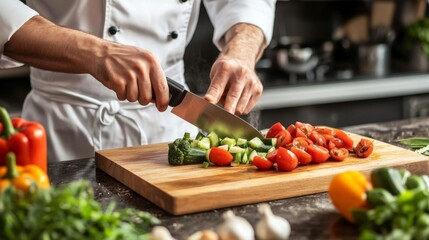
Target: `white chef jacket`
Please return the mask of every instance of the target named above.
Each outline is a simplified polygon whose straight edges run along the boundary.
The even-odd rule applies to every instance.
[[[23,117],[28,120],[41,122],[45,127],[48,135],[48,160],[55,161],[93,157],[96,150],[102,149],[171,141],[182,136],[186,132],[197,133],[197,129],[171,113],[169,108],[166,112],[158,112],[154,104],[144,106],[126,101],[119,101],[113,91],[105,87],[98,81],[88,74],[70,74],[43,70],[32,67],[30,76],[32,89],[25,101],[23,108]],[[3,55],[4,45],[17,30],[30,18],[39,14],[59,25],[84,31],[104,39],[130,45],[134,45],[151,51],[157,58],[164,70],[166,75],[185,85],[183,59],[185,48],[191,39],[197,23],[201,0],[32,0],[27,0],[27,6],[16,0],[0,0],[0,68],[11,67],[20,64]],[[253,24],[261,28],[268,43],[271,38],[274,18],[275,0],[206,0],[204,3],[215,30],[213,40],[220,51],[223,47],[222,37],[233,24],[243,22]],[[119,30],[112,34],[111,26]],[[172,37],[173,32],[177,33],[177,38]]]

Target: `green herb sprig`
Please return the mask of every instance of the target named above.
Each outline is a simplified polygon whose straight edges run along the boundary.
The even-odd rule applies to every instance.
[[[11,187],[6,189],[0,193],[0,239],[6,239],[29,240],[37,239],[48,240],[60,239],[64,240],[73,239],[117,240],[115,239],[148,239],[150,234],[150,228],[155,224],[159,224],[160,220],[146,212],[141,211],[129,208],[116,210],[115,202],[111,202],[104,211],[101,204],[94,200],[94,193],[88,181],[77,181],[58,187],[52,187],[48,190],[43,190],[36,192],[31,192],[25,196]]]
[[[407,138],[399,140],[397,141],[399,142],[405,145],[406,145],[417,152],[421,154],[429,156],[429,138],[427,137],[410,137],[412,138]]]

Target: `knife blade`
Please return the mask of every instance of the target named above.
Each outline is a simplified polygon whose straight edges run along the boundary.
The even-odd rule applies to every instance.
[[[169,104],[172,108],[172,113],[192,124],[207,133],[214,132],[222,138],[227,137],[251,139],[255,137],[264,138],[263,134],[241,118],[228,112],[219,106],[211,103],[199,96],[186,90],[183,85],[167,77],[168,87],[169,85],[170,100]]]

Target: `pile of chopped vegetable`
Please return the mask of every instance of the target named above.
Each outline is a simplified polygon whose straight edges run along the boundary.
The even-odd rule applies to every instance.
[[[182,138],[177,139],[173,142],[169,144],[168,160],[171,165],[181,165],[201,163],[206,167],[210,165],[224,166],[229,165],[249,164],[255,155],[266,157],[265,156],[270,152],[275,150],[277,138],[266,138],[262,139],[255,137],[249,140],[241,138],[236,139],[228,137],[220,138],[215,132],[211,132],[207,135],[199,134],[193,139],[190,137],[190,133],[186,132]]]
[[[362,138],[359,142],[354,143],[347,133],[339,129],[324,127],[319,127],[297,121],[286,128],[279,122],[276,123],[269,128],[264,138],[255,137],[249,140],[241,138],[236,139],[229,137],[219,138],[215,132],[211,132],[207,135],[199,134],[193,140],[189,133],[169,144],[168,160],[171,165],[178,165],[202,163],[205,168],[211,165],[224,166],[236,166],[242,164],[252,164],[260,170],[267,170],[272,169],[282,171],[292,171],[300,165],[307,165],[311,163],[321,163],[331,159],[335,161],[343,161],[351,154],[360,158],[366,158],[370,156],[374,148],[373,140]]]
[[[41,239],[132,239],[149,239],[151,225],[160,223],[158,219],[148,213],[129,208],[120,210],[115,210],[115,203],[111,202],[105,211],[100,204],[94,200],[94,193],[88,181],[76,181],[60,187],[52,187],[48,190],[43,188],[39,191],[30,191],[26,193],[18,190],[11,186],[0,192],[0,239],[18,239],[22,240]]]
[[[355,171],[349,171],[338,174],[332,180],[328,192],[333,204],[344,217],[349,221],[358,224],[361,230],[360,239],[429,239],[429,176],[425,175],[411,174],[408,170],[391,168],[380,168],[372,171],[369,180],[362,173]]]

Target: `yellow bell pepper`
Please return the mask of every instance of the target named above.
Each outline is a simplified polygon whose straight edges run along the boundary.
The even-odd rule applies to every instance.
[[[46,189],[50,187],[49,179],[45,172],[42,169],[35,165],[31,164],[24,166],[17,166],[14,153],[11,152],[7,154],[7,167],[0,167],[0,191],[4,189],[9,186],[12,186],[16,189],[20,190],[25,193],[27,192],[35,186],[39,188],[44,188]]]
[[[352,216],[352,211],[355,209],[368,209],[367,201],[367,196],[366,192],[373,188],[372,184],[366,176],[359,172],[350,170],[339,174],[335,176],[331,181],[328,191],[330,197],[333,204],[343,217],[345,217],[349,222],[354,223],[354,220]]]

